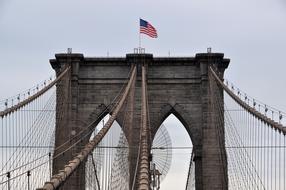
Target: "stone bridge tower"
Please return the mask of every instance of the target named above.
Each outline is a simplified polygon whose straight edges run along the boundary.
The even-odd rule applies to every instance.
[[[219,71],[222,79],[224,71],[228,66],[230,60],[224,58],[224,55],[220,53],[204,53],[196,54],[195,57],[155,57],[151,54],[128,54],[123,58],[110,57],[106,58],[89,57],[85,57],[81,54],[56,54],[56,59],[49,60],[57,74],[69,65],[71,68],[70,72],[65,78],[57,87],[57,108],[55,148],[60,147],[55,151],[55,155],[69,145],[59,146],[73,137],[72,136],[92,122],[92,128],[97,125],[106,113],[102,113],[105,109],[119,92],[129,73],[132,65],[137,65],[138,73],[133,95],[128,98],[133,98],[134,104],[129,107],[128,111],[132,112],[132,118],[129,118],[124,132],[128,140],[129,146],[138,146],[139,127],[141,108],[141,94],[140,83],[141,67],[143,63],[147,66],[147,80],[150,122],[152,130],[153,137],[161,124],[170,114],[174,114],[183,124],[193,143],[194,151],[196,190],[202,190],[227,189],[228,185],[227,178],[227,162],[224,144],[224,139],[218,139],[216,128],[212,125],[211,120],[216,114],[214,109],[210,109],[210,102],[212,99],[210,92],[209,69],[210,64]],[[79,170],[73,174],[63,189],[76,190],[80,190],[85,189],[84,166],[81,166]],[[53,166],[53,172],[57,173],[79,150],[82,146],[80,145],[66,152],[61,156],[54,159]],[[133,180],[137,155],[137,149],[129,149],[130,182]],[[119,124],[123,123],[121,114],[117,119]],[[223,123],[221,123],[221,128],[223,128]],[[218,146],[222,142],[223,146]],[[71,139],[69,143],[73,143]]]

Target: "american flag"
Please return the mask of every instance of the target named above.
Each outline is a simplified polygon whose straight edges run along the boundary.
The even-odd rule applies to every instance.
[[[147,35],[151,37],[152,38],[156,38],[158,37],[156,29],[148,22],[142,19],[140,19],[140,33],[146,34]]]

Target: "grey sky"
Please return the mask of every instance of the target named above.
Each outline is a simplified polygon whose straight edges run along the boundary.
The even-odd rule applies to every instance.
[[[87,56],[106,56],[108,51],[111,56],[125,56],[125,53],[132,52],[134,47],[138,46],[138,22],[139,16],[151,22],[158,31],[159,39],[142,38],[142,43],[146,50],[156,56],[167,56],[170,50],[171,56],[193,56],[197,53],[206,51],[206,47],[212,47],[213,52],[223,52],[231,61],[230,65],[226,72],[225,77],[252,96],[268,104],[286,111],[285,89],[286,79],[285,73],[286,67],[285,55],[286,37],[286,5],[285,0],[181,0],[174,1],[168,0],[141,0],[111,1],[85,0],[81,1],[75,0],[0,0],[0,94],[0,100],[25,90],[50,76],[53,72],[47,59],[53,58],[55,53],[66,52],[66,48],[72,47],[74,52],[80,52]]]
[[[197,52],[205,52],[207,47],[211,46],[215,52],[224,52],[226,57],[231,58],[231,63],[225,77],[232,81],[251,95],[280,108],[286,110],[286,103],[282,101],[285,93],[284,87],[286,80],[283,74],[285,69],[284,55],[286,40],[285,36],[286,30],[286,3],[282,0],[219,0],[215,1],[209,0],[195,0],[191,1],[185,0],[171,1],[165,0],[149,1],[96,1],[87,0],[83,1],[67,0],[56,1],[52,0],[47,1],[29,0],[24,1],[18,0],[1,0],[0,17],[0,52],[1,60],[0,64],[1,72],[0,78],[1,92],[1,99],[19,92],[48,77],[53,72],[49,65],[48,59],[54,57],[54,53],[65,52],[67,47],[72,47],[74,51],[83,53],[87,56],[105,56],[109,50],[110,56],[123,56],[128,52],[132,52],[133,48],[138,46],[138,18],[141,17],[151,22],[158,30],[159,38],[154,40],[143,37],[142,42],[147,51],[152,53],[156,56],[167,56],[169,50],[172,56],[192,56]]]

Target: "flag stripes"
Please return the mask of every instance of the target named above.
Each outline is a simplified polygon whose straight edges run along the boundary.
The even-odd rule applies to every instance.
[[[158,37],[156,29],[148,22],[142,19],[140,19],[140,33],[146,34],[147,35],[152,38],[156,38]]]

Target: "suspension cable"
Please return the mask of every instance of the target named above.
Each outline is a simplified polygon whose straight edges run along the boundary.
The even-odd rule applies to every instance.
[[[140,144],[140,159],[139,166],[138,185],[138,189],[140,190],[144,190],[149,189],[150,185],[150,179],[149,181],[150,174],[149,167],[150,167],[149,163],[150,151],[149,153],[150,147],[150,137],[148,125],[147,106],[148,102],[147,101],[147,94],[146,73],[146,69],[144,65],[142,65],[142,105],[141,122],[142,126],[141,127],[141,132],[140,137],[141,135]]]
[[[267,117],[248,105],[248,104],[244,102],[229,89],[220,79],[215,72],[211,66],[210,68],[211,74],[212,74],[220,85],[233,99],[234,100],[246,110],[254,116],[268,124],[270,126],[276,129],[280,132],[282,132],[285,136],[286,134],[286,127],[281,124],[278,123]]]
[[[70,67],[67,67],[55,80],[41,90],[35,94],[22,101],[15,105],[0,112],[0,117],[2,117],[6,116],[11,113],[23,107],[31,102],[46,92],[51,88],[60,80],[61,80],[70,69]]]

